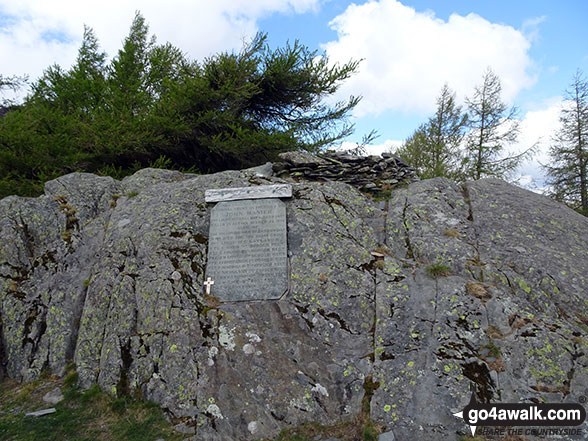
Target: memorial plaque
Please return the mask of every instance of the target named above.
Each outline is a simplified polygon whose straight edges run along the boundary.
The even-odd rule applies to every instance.
[[[208,259],[206,277],[215,282],[210,293],[223,301],[233,301],[267,299],[278,299],[287,291],[288,279],[286,223],[286,206],[280,199],[249,199],[220,202],[212,208],[209,235]]]

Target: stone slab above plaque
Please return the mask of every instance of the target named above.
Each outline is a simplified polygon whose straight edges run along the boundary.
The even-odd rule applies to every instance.
[[[220,202],[213,207],[211,213],[206,278],[210,277],[214,282],[210,293],[221,301],[236,301],[278,299],[286,292],[288,285],[287,241],[286,224],[286,204],[278,199],[258,199],[233,200]]]
[[[249,199],[280,198],[288,198],[292,196],[292,189],[291,185],[285,184],[278,184],[274,185],[267,185],[246,187],[230,188],[205,190],[205,202],[216,202]]]

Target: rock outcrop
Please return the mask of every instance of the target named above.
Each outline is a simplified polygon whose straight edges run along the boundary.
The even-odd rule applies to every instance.
[[[60,375],[73,360],[83,387],[96,383],[113,394],[138,393],[166,409],[177,424],[200,440],[254,440],[276,437],[281,428],[311,421],[328,424],[354,419],[367,399],[372,420],[397,440],[454,439],[470,429],[452,415],[468,403],[472,389],[480,400],[496,402],[578,402],[588,391],[588,219],[547,198],[490,178],[458,185],[443,179],[424,180],[392,191],[390,200],[377,202],[347,183],[330,180],[315,182],[274,176],[270,166],[203,176],[147,168],[121,181],[77,172],[46,183],[44,196],[37,198],[8,197],[0,201],[0,357],[2,374],[18,380],[32,380],[45,369]],[[203,294],[210,210],[203,197],[206,189],[292,182],[294,197],[286,200],[290,275],[289,292],[279,301],[211,303]]]

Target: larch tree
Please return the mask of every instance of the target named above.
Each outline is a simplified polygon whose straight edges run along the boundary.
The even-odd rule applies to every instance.
[[[466,139],[460,174],[462,179],[479,179],[486,176],[491,176],[501,178],[508,176],[532,150],[530,149],[521,154],[508,156],[504,156],[505,148],[517,140],[519,132],[519,122],[516,118],[517,110],[514,106],[509,108],[501,99],[502,86],[499,78],[491,69],[487,69],[484,75],[482,84],[476,87],[472,96],[466,99],[468,115],[468,132]]]
[[[462,108],[456,102],[455,94],[445,83],[437,99],[437,109],[435,113],[426,123],[421,125],[404,143],[395,153],[401,157],[416,168],[418,174],[422,179],[437,177],[455,177],[460,157],[460,146],[463,139],[467,121],[467,115],[462,112]]]
[[[206,173],[253,166],[277,159],[280,152],[295,150],[319,151],[351,134],[350,113],[360,100],[353,96],[338,102],[327,101],[357,69],[358,63],[333,64],[326,57],[297,42],[275,49],[269,48],[265,34],[258,34],[238,52],[222,52],[201,61],[191,60],[179,49],[169,44],[159,44],[138,12],[120,49],[110,61],[99,48],[98,41],[91,29],[86,27],[76,63],[68,69],[55,65],[46,69],[41,77],[32,84],[32,92],[16,110],[12,110],[0,119],[0,197],[12,194],[32,196],[40,193],[46,180],[74,171],[92,172],[122,178],[145,166],[174,168]],[[15,85],[17,78],[0,76],[0,92]]]
[[[577,71],[570,87],[565,94],[565,100],[560,113],[560,127],[553,139],[549,152],[551,160],[550,164],[544,166],[548,175],[547,183],[551,186],[551,193],[554,198],[566,203],[588,217],[588,83],[581,72]]]

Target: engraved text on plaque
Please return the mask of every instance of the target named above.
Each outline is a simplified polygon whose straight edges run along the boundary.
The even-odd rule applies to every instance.
[[[209,235],[208,261],[206,275],[215,282],[211,293],[222,301],[230,301],[268,299],[279,299],[287,289],[288,277],[287,261],[286,208],[285,203],[278,199],[255,199],[220,202],[212,208]]]

